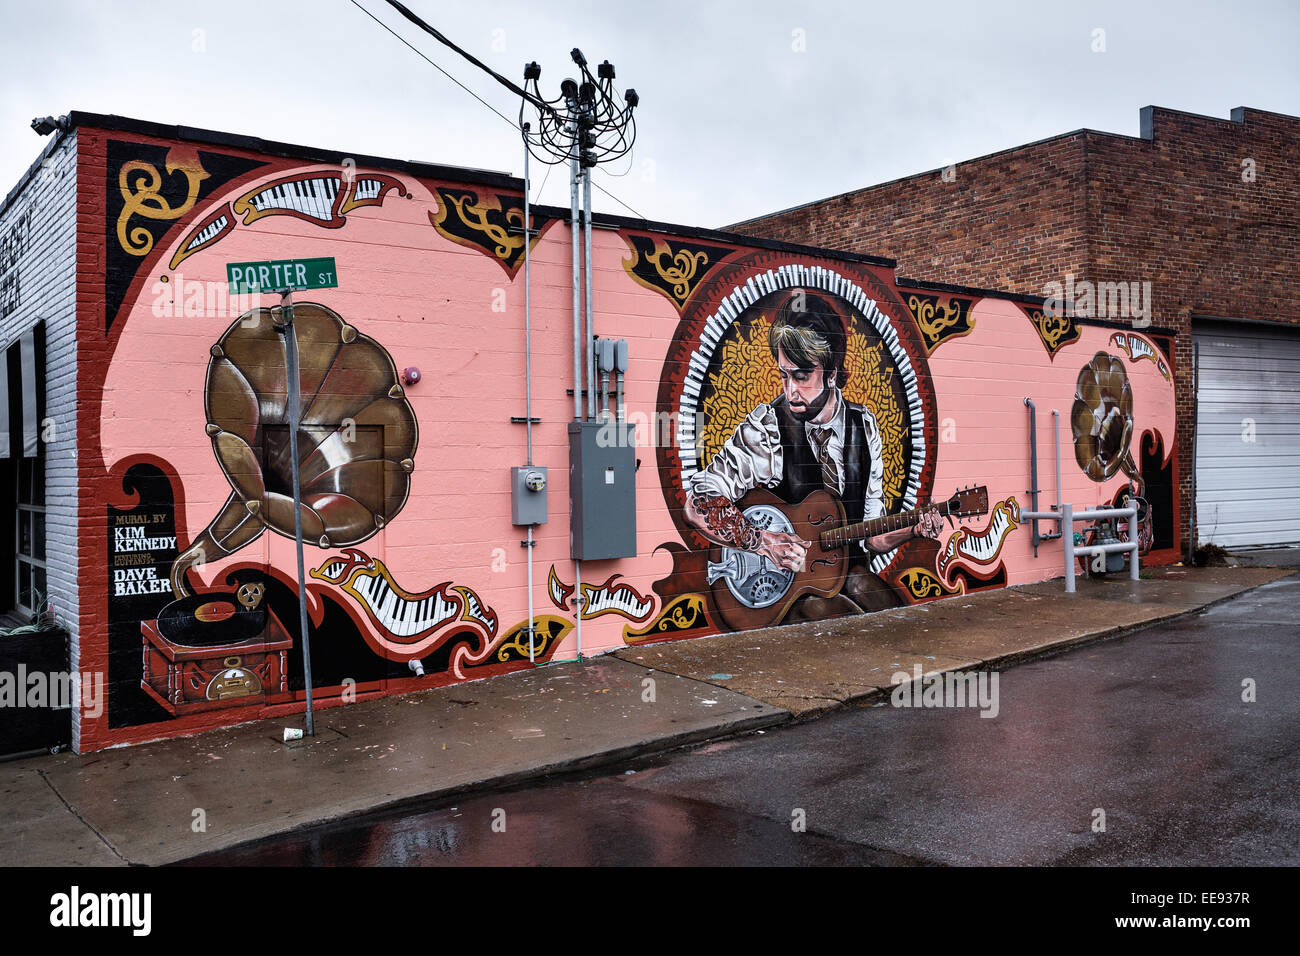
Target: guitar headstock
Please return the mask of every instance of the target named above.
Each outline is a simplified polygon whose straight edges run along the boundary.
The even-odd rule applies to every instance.
[[[958,490],[945,504],[945,510],[947,515],[957,518],[977,516],[987,514],[989,509],[988,491],[986,486],[972,486]]]

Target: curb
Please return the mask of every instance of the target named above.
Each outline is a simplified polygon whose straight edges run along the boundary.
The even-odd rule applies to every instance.
[[[403,810],[427,807],[469,793],[479,794],[502,790],[553,775],[580,772],[641,757],[656,755],[699,743],[716,741],[790,723],[793,716],[790,712],[764,702],[756,701],[769,712],[711,728],[700,728],[555,762],[383,802],[361,810],[354,810],[301,823],[274,833],[162,862],[156,865],[169,866],[185,863],[202,863],[205,858],[281,839],[288,835],[346,821],[353,822],[365,817],[389,814]],[[129,865],[148,865],[124,858]]]

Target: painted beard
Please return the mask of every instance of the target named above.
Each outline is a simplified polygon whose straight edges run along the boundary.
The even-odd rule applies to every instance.
[[[807,422],[817,417],[826,405],[834,391],[831,387],[824,387],[819,396],[801,410],[790,405],[790,413],[799,422]]]

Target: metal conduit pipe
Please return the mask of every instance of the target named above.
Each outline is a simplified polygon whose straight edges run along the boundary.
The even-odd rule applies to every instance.
[[[524,159],[524,194],[523,199],[524,219],[525,328],[525,415],[527,450],[526,463],[530,468],[533,464],[531,398],[531,339],[530,316],[530,249],[531,243],[529,151],[525,140]],[[527,584],[529,655],[530,663],[535,664],[535,614],[533,590],[533,525],[527,527]],[[528,129],[526,124],[524,130],[526,137]]]

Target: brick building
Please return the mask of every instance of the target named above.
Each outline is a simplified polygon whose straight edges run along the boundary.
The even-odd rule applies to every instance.
[[[1153,106],[1142,109],[1139,137],[1082,129],[936,170],[802,205],[727,227],[741,234],[852,251],[870,251],[896,258],[900,275],[923,275],[935,281],[1046,296],[1071,286],[1112,293],[1066,303],[1126,326],[1162,328],[1172,332],[1180,441],[1177,457],[1179,537],[1184,540],[1194,513],[1197,539],[1232,546],[1300,542],[1300,505],[1291,500],[1300,470],[1300,316],[1289,306],[1300,280],[1300,118],[1248,108],[1235,108],[1227,121]],[[1125,303],[1115,292],[1151,290],[1148,298]]]

